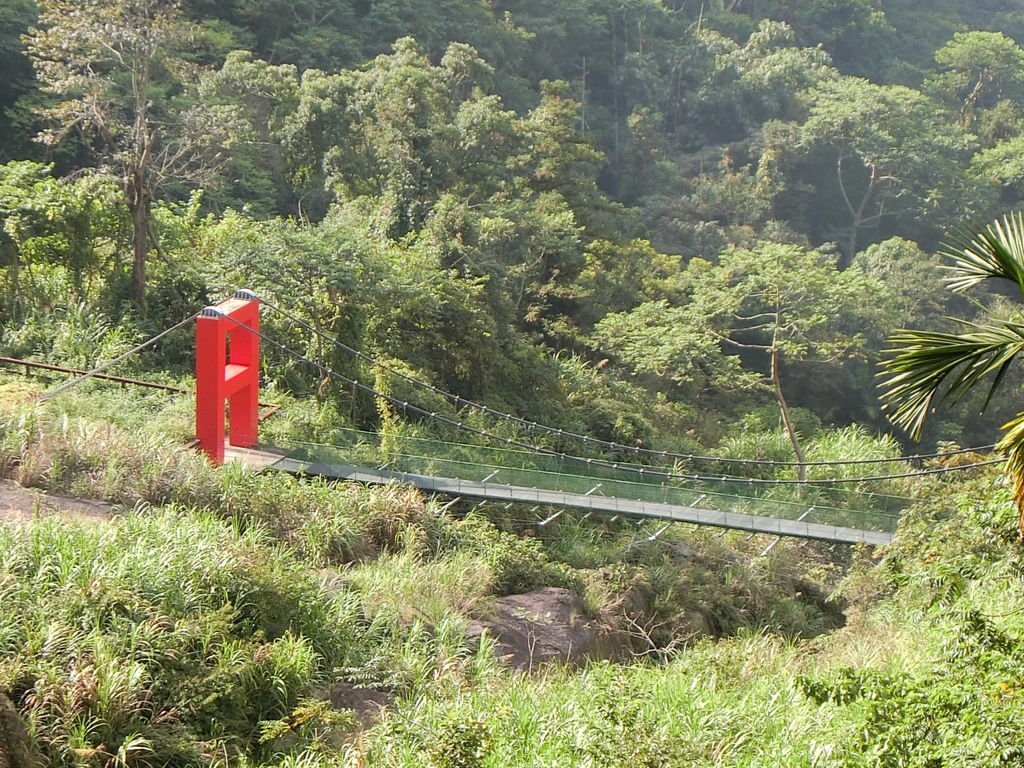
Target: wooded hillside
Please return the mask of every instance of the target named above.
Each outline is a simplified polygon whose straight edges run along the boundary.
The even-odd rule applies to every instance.
[[[951,225],[989,219],[1021,204],[1024,92],[1024,3],[904,0],[533,2],[171,2],[167,0],[15,0],[0,8],[0,158],[4,349],[87,366],[240,284],[274,298],[324,330],[462,396],[630,444],[716,445],[759,408],[796,407],[790,431],[811,435],[820,423],[888,428],[878,409],[871,373],[888,332],[905,324],[941,330],[948,315],[977,320],[1004,311],[999,294],[957,299],[943,290],[934,252]],[[985,442],[1016,407],[1011,403],[982,423],[955,415],[930,427],[929,441]],[[363,426],[379,418],[372,404],[341,391],[329,398]],[[312,391],[319,383],[282,358],[270,370],[288,388]],[[357,374],[359,362],[338,358],[329,363]],[[156,362],[172,368],[184,360],[171,354]]]
[[[177,330],[109,371],[167,385],[156,391],[92,380],[54,397],[54,372],[0,371],[0,768],[258,767],[263,768],[626,766],[976,767],[1024,765],[1024,516],[1024,416],[1008,424],[1009,485],[988,445],[1024,405],[1014,357],[1024,350],[1024,217],[978,230],[1024,202],[1024,0],[0,0],[0,355],[86,369],[109,362],[169,327]],[[561,507],[427,496],[395,482],[374,488],[213,464],[184,444],[194,436],[193,340],[184,329],[199,310],[243,286],[263,300],[262,396],[281,408],[259,428],[266,446],[398,474],[457,466],[471,484],[554,486],[596,505],[587,513]],[[857,525],[893,543],[879,548],[718,528],[730,512],[818,527]],[[640,519],[611,505],[621,496],[721,517]],[[888,421],[875,386],[879,366],[888,374],[888,413],[921,436],[919,442]]]

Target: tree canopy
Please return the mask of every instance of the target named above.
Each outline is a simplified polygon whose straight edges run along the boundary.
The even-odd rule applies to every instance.
[[[1010,6],[989,18],[963,0],[928,9],[910,0],[725,3],[583,0],[555,4],[518,0],[485,6],[461,0],[433,4],[136,0],[12,3],[0,13],[0,95],[5,141],[2,265],[6,318],[24,317],[50,329],[50,306],[82,302],[107,316],[154,324],[235,284],[252,283],[294,303],[307,316],[456,391],[529,410],[572,401],[563,380],[590,381],[566,360],[580,361],[644,412],[631,421],[552,413],[609,435],[618,429],[674,442],[680,430],[657,437],[653,412],[715,444],[751,407],[775,410],[796,454],[805,430],[786,410],[838,425],[860,419],[886,430],[869,375],[889,329],[913,318],[947,331],[949,314],[983,321],[1004,311],[1004,299],[987,295],[974,306],[927,287],[934,252],[949,225],[1024,205],[1024,172],[1019,167],[1024,63]],[[959,416],[934,425],[932,438],[967,440],[984,426]],[[276,368],[288,386],[311,386],[314,379],[282,364]],[[346,411],[359,422],[377,418],[367,402]],[[24,291],[28,285],[48,286],[49,300]]]

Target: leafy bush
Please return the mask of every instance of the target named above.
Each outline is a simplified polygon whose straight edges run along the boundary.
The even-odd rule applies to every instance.
[[[49,363],[87,369],[121,355],[135,344],[134,331],[129,324],[117,324],[84,301],[75,300],[65,305],[32,311],[17,327],[7,329],[3,336],[3,344],[7,354],[17,357],[43,359]]]
[[[497,595],[519,594],[546,586],[579,587],[579,581],[570,568],[563,564],[552,561],[547,555],[541,542],[533,538],[520,536],[499,529],[480,516],[470,515],[459,524],[449,527],[445,547],[477,553],[484,557],[492,572],[492,592]]]
[[[842,667],[824,674],[798,676],[795,682],[802,694],[848,723],[851,742],[832,749],[833,765],[861,766],[869,754],[876,765],[928,768],[932,766],[1024,766],[1024,694],[1020,674],[1024,658],[1019,606],[1024,594],[1024,571],[1013,506],[1005,488],[993,489],[990,480],[972,480],[965,486],[974,492],[960,497],[954,509],[940,495],[918,505],[904,520],[902,529],[872,577],[880,583],[875,592],[890,595],[884,605],[891,623],[913,625],[913,666],[884,669]],[[857,574],[858,588],[863,589],[864,574]]]
[[[490,751],[490,744],[492,739],[488,725],[478,717],[463,718],[458,715],[454,715],[439,725],[434,743],[428,750],[429,765],[433,768],[483,768],[485,759]]]

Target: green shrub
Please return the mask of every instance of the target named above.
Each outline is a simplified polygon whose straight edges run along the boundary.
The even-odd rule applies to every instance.
[[[493,573],[492,592],[497,595],[521,594],[545,586],[580,588],[580,583],[572,569],[561,563],[552,561],[546,553],[541,542],[533,538],[520,536],[498,529],[485,519],[477,515],[470,515],[461,522],[448,528],[445,547],[476,552],[485,558]]]
[[[453,714],[448,720],[438,725],[433,744],[428,750],[429,765],[433,768],[483,768],[485,759],[490,749],[492,738],[488,724],[478,717],[463,718],[458,714]]]

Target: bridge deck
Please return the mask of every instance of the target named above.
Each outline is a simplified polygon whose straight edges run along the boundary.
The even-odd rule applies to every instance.
[[[883,545],[891,542],[892,534],[797,520],[793,520],[613,497],[569,493],[495,483],[471,481],[403,472],[297,460],[267,449],[243,449],[227,446],[225,460],[238,460],[252,467],[262,469],[270,468],[296,474],[301,474],[373,484],[396,482],[412,485],[424,491],[453,496],[518,503],[537,504],[741,530],[758,533],[838,542]]]

